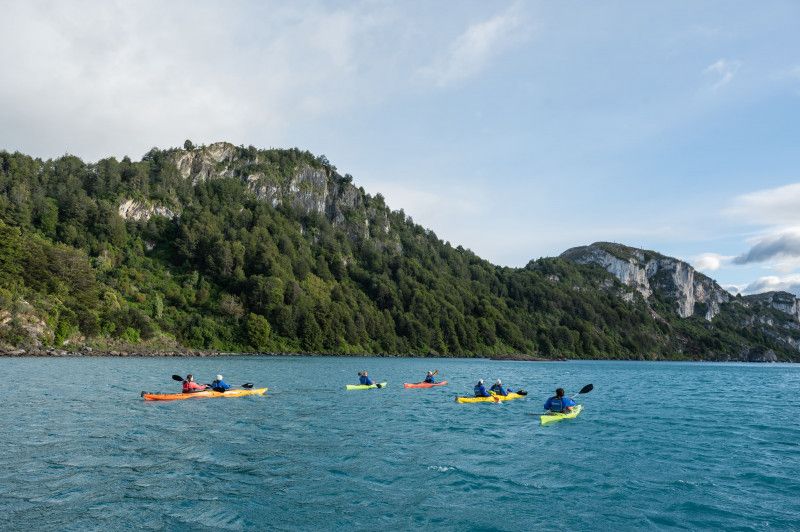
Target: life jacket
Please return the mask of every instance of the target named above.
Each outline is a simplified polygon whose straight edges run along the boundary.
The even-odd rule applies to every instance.
[[[183,383],[182,391],[185,393],[203,390],[205,387],[195,382],[185,381]]]
[[[223,392],[231,388],[228,384],[223,381],[214,380],[211,384],[211,387],[214,391]]]
[[[562,412],[564,408],[564,405],[562,399],[554,397],[555,398],[551,398],[550,403],[550,411],[555,412]]]
[[[495,384],[489,389],[493,392],[497,393],[498,395],[507,396],[509,392],[506,391],[502,385]]]

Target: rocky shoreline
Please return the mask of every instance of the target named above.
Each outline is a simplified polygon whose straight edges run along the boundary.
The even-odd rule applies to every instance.
[[[44,357],[57,358],[80,357],[205,357],[250,356],[275,357],[282,356],[350,357],[354,358],[365,357],[396,358],[400,357],[423,358],[464,358],[457,357],[433,355],[419,356],[399,354],[377,353],[348,354],[326,353],[247,352],[235,352],[189,349],[176,349],[131,348],[108,350],[85,346],[75,350],[58,349],[54,348],[0,349],[0,358]],[[507,354],[503,355],[491,355],[483,357],[466,357],[499,361],[552,362],[564,362],[570,360],[604,360],[627,361],[657,361],[666,362],[675,360],[658,358],[620,359],[588,359],[544,358],[521,354]],[[774,363],[779,361],[772,350],[756,350],[756,353],[750,353],[745,358],[709,359],[699,360],[689,359],[677,360],[685,362],[743,362]]]
[[[334,353],[295,353],[273,352],[232,352],[208,350],[186,349],[168,349],[134,348],[106,350],[86,346],[75,350],[50,348],[8,349],[0,349],[0,357],[144,357],[213,357],[236,356],[283,356],[356,357],[371,357],[392,358],[410,356],[401,354],[375,353],[351,354],[346,355]],[[527,355],[517,354],[508,354],[473,358],[487,358],[493,360],[498,360],[543,362],[564,361],[568,359],[550,359]],[[460,358],[448,356],[428,355],[426,356],[411,356],[415,358]]]

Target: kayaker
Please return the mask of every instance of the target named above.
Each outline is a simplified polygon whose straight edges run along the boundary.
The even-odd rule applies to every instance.
[[[435,383],[434,373],[430,371],[428,371],[426,376],[423,382],[432,384]]]
[[[495,393],[495,394],[503,396],[507,396],[511,390],[507,390],[503,387],[500,379],[497,379],[495,383],[491,386],[490,391]]]
[[[475,397],[491,397],[491,393],[485,389],[483,378],[477,382],[474,388],[474,393]]]
[[[566,413],[571,411],[573,407],[577,405],[574,400],[568,397],[565,397],[565,393],[563,388],[557,388],[554,396],[548,399],[544,406],[544,410],[554,412]]]
[[[359,381],[361,385],[365,385],[370,386],[374,384],[372,380],[368,377],[368,374],[366,370],[359,373]]]
[[[223,375],[217,374],[214,380],[211,384],[211,388],[215,391],[219,392],[223,392],[230,389],[232,387],[223,381]]]
[[[206,390],[207,386],[196,383],[192,374],[188,374],[186,378],[183,382],[182,389],[183,393],[191,393]]]

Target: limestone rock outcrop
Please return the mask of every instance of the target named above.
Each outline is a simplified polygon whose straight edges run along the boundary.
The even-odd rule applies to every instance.
[[[646,301],[657,295],[670,301],[678,315],[684,318],[701,313],[707,320],[713,319],[720,311],[720,305],[731,300],[732,295],[711,279],[698,272],[686,262],[654,252],[611,243],[599,242],[586,246],[572,248],[561,254],[562,258],[581,264],[594,264],[602,267],[617,278],[621,283],[636,290]]]

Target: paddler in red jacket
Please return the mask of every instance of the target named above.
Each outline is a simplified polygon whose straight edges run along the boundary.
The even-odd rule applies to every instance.
[[[207,386],[196,383],[192,374],[188,374],[186,378],[183,382],[183,386],[182,389],[183,393],[191,393],[206,390]]]

